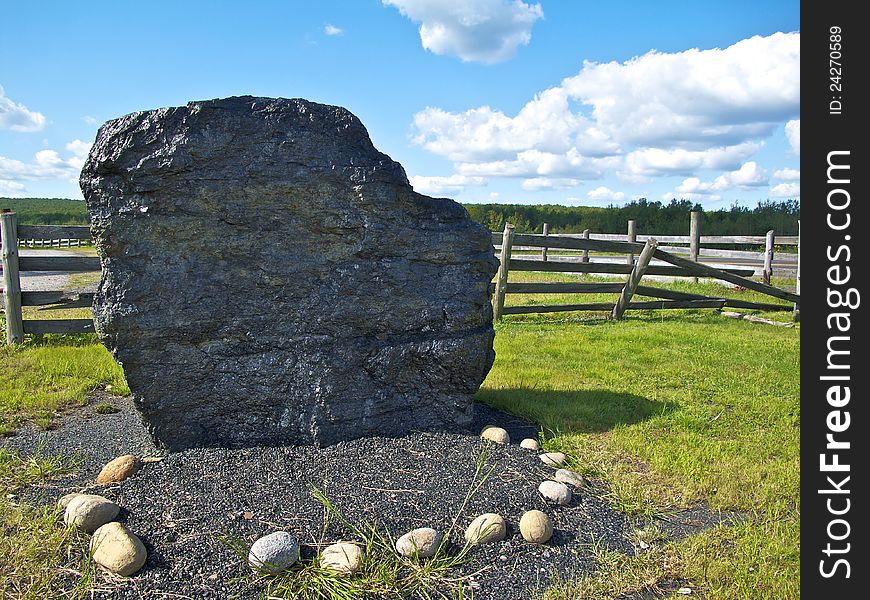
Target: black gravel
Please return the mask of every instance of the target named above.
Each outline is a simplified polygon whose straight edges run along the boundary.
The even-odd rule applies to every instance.
[[[308,488],[316,485],[351,522],[380,521],[395,538],[415,527],[430,526],[444,531],[449,527],[474,479],[476,458],[484,447],[493,473],[467,506],[450,541],[461,544],[465,526],[478,514],[497,511],[510,524],[506,541],[480,546],[458,573],[473,574],[478,600],[528,599],[558,576],[563,579],[594,569],[588,546],[593,542],[607,549],[636,553],[628,535],[642,523],[616,511],[603,499],[606,484],[594,481],[589,489],[577,492],[569,507],[550,506],[537,492],[537,485],[553,473],[531,450],[482,442],[477,434],[486,423],[506,427],[514,443],[525,437],[537,437],[537,427],[477,404],[475,430],[464,433],[416,433],[400,438],[366,438],[322,448],[291,446],[230,450],[217,448],[195,449],[166,455],[159,462],[150,462],[132,479],[105,487],[91,483],[103,465],[119,454],[156,455],[155,449],[128,398],[100,397],[93,402],[109,400],[120,409],[116,414],[96,415],[92,405],[64,418],[56,431],[38,432],[28,426],[3,443],[28,454],[40,449],[43,453],[76,454],[81,458],[77,472],[19,492],[31,502],[52,502],[66,493],[88,489],[118,502],[123,508],[121,517],[144,542],[150,555],[143,571],[95,598],[185,597],[195,598],[260,597],[262,588],[247,589],[239,580],[251,572],[220,538],[228,534],[250,544],[260,536],[279,529],[293,532],[304,545],[350,538],[349,531],[332,521],[324,536],[324,509]],[[550,542],[540,546],[525,543],[517,530],[520,516],[529,509],[540,509],[552,517],[556,530]],[[664,525],[673,537],[682,537],[723,518],[701,508],[682,518],[672,515]]]

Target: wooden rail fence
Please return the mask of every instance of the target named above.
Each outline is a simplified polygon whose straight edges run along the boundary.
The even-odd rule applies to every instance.
[[[90,256],[39,257],[19,256],[18,250],[21,240],[74,240],[72,247],[91,240],[90,229],[85,226],[41,226],[17,225],[15,213],[5,210],[0,213],[0,235],[2,242],[0,249],[0,263],[3,273],[3,294],[7,344],[22,343],[25,334],[68,333],[94,332],[93,320],[89,319],[25,320],[22,315],[22,306],[43,306],[55,308],[71,308],[90,307],[93,299],[93,293],[72,293],[64,291],[20,291],[20,272],[34,271],[88,272],[101,270],[99,258]]]

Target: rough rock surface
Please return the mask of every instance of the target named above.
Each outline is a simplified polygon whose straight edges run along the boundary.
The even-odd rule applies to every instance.
[[[88,494],[79,494],[68,500],[64,514],[64,523],[71,526],[73,525],[86,532],[91,533],[103,525],[112,521],[116,518],[120,510],[120,506],[114,502],[100,495]]]
[[[123,366],[137,406],[156,441],[171,450],[203,446],[241,447],[293,443],[327,444],[369,435],[400,435],[414,429],[451,429],[471,423],[473,397],[494,359],[489,284],[496,267],[489,231],[473,222],[460,204],[414,193],[401,166],[374,148],[362,123],[346,109],[300,100],[236,97],[130,114],[102,125],[80,178],[104,271],[94,303],[96,331]]]

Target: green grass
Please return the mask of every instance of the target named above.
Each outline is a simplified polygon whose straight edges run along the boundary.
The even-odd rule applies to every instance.
[[[85,405],[89,392],[111,384],[114,394],[125,395],[129,393],[122,369],[92,334],[74,336],[52,335],[37,336],[18,346],[0,348],[0,435],[10,433],[24,422],[31,421],[44,428],[51,427],[57,415],[72,407]]]
[[[0,208],[8,208],[17,214],[17,220],[19,224],[48,225],[88,225],[87,209],[84,201],[80,200],[52,198],[0,198]]]
[[[686,311],[629,311],[625,322],[607,322],[601,313],[569,313],[507,316],[497,327],[495,364],[477,398],[497,408],[535,420],[545,429],[547,449],[565,451],[578,471],[610,482],[613,502],[629,512],[651,515],[703,502],[715,509],[747,511],[747,521],[735,526],[722,526],[635,558],[601,553],[597,577],[561,583],[549,591],[548,598],[614,598],[626,591],[654,588],[656,580],[677,576],[687,579],[710,598],[785,599],[799,597],[799,328],[779,328],[726,319],[709,310]],[[760,300],[756,293],[720,288],[714,284],[656,283],[674,289]],[[575,303],[578,296],[547,298],[546,303]],[[509,304],[541,299],[508,295]],[[765,313],[768,318],[788,320],[790,313]]]

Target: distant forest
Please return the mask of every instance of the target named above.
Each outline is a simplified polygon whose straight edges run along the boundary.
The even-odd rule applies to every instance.
[[[703,212],[701,229],[704,235],[762,235],[771,228],[778,235],[796,235],[801,206],[797,200],[766,201],[751,209],[736,205],[715,211],[704,211],[701,206],[686,200],[673,200],[666,204],[639,199],[620,207],[572,207],[557,205],[485,204],[465,204],[466,208],[473,219],[496,231],[503,230],[506,221],[514,225],[517,231],[523,233],[540,233],[544,222],[548,223],[550,233],[579,233],[588,228],[593,233],[624,233],[629,219],[637,222],[637,232],[664,235],[687,235],[689,230],[690,212],[694,210]],[[34,198],[0,198],[0,208],[8,208],[18,213],[18,222],[27,224],[84,225],[88,223],[87,210],[82,200]]]

